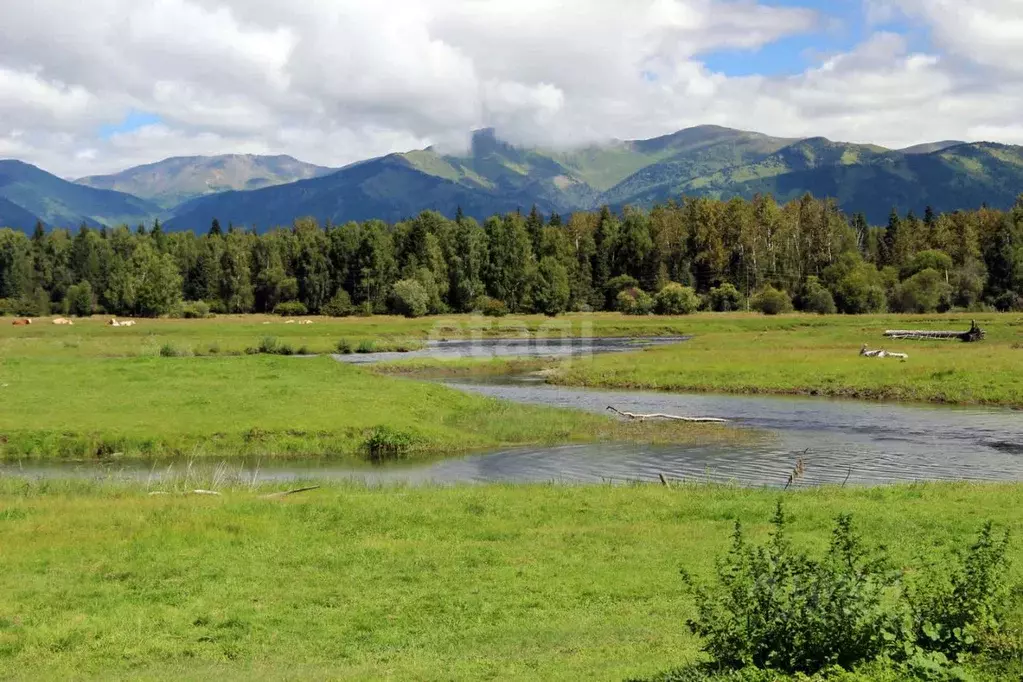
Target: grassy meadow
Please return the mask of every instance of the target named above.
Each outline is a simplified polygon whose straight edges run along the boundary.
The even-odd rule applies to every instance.
[[[550,380],[570,385],[681,391],[815,395],[830,397],[1023,407],[1023,317],[1019,314],[900,316],[782,316],[771,318],[738,314],[726,316],[697,315],[686,329],[696,336],[689,342],[671,347],[653,348],[637,354],[596,356],[592,361],[568,363]],[[886,329],[968,330],[972,318],[988,333],[984,342],[967,344],[956,341],[914,341],[882,338]],[[857,354],[862,345],[909,354],[908,360],[863,358]]]
[[[382,457],[434,456],[514,445],[610,440],[633,440],[653,442],[706,442],[750,435],[709,425],[626,423],[587,413],[516,404],[466,394],[435,384],[378,376],[368,370],[336,362],[330,358],[261,357],[5,358],[0,362],[0,458],[36,458],[87,459],[119,457],[229,457],[251,455],[274,457],[324,456],[368,460],[376,447]]]
[[[1012,580],[1023,578],[1022,485],[924,485],[854,490],[822,489],[788,493],[721,487],[500,486],[403,489],[340,485],[279,499],[265,498],[272,489],[232,488],[217,497],[147,494],[158,488],[115,483],[0,481],[0,679],[165,679],[624,680],[699,660],[699,644],[683,625],[694,609],[678,574],[683,566],[700,578],[709,578],[717,556],[726,549],[735,519],[762,540],[776,501],[782,496],[793,520],[791,538],[799,546],[823,553],[835,515],[849,511],[869,543],[885,543],[897,567],[945,560],[951,550],[967,546],[986,519],[1012,532]],[[976,680],[1019,679],[1019,663]],[[1023,625],[1023,614],[1016,612],[1012,624]]]

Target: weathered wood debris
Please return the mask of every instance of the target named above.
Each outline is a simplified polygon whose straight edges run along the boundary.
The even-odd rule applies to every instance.
[[[975,319],[971,323],[971,327],[967,332],[947,331],[912,330],[889,330],[885,332],[884,336],[889,338],[919,340],[959,340],[963,342],[978,342],[984,339],[986,335],[984,331],[977,325]]]
[[[892,358],[907,359],[908,355],[904,353],[890,352],[882,349],[874,350],[870,350],[865,343],[861,348],[860,355],[864,357],[879,358]]]
[[[729,420],[725,419],[710,417],[687,417],[663,414],[637,414],[621,411],[609,405],[607,410],[631,420],[635,420],[644,421],[650,419],[658,419],[669,420],[692,423],[728,423]]]

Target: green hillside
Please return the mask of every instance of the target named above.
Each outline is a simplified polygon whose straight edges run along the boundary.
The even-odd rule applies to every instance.
[[[92,188],[69,182],[29,164],[12,160],[1,160],[0,165],[0,197],[22,210],[6,224],[28,231],[33,227],[36,218],[51,226],[71,227],[84,223],[95,226],[105,225],[132,224],[153,219],[160,213],[159,207],[140,198],[119,192]]]

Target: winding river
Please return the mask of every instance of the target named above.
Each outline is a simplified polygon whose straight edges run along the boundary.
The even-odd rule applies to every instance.
[[[739,428],[753,428],[767,432],[769,437],[742,445],[708,446],[653,446],[630,444],[597,444],[534,448],[517,448],[425,463],[359,467],[327,461],[244,461],[221,465],[220,475],[256,480],[353,479],[376,483],[589,482],[657,481],[661,475],[676,480],[726,482],[762,486],[784,486],[799,457],[803,459],[806,471],[795,486],[830,484],[869,485],[930,480],[1023,481],[1023,413],[1007,409],[959,408],[802,398],[680,394],[560,388],[531,377],[505,377],[482,381],[446,382],[457,389],[513,401],[603,412],[610,404],[623,411],[723,417],[735,421]],[[634,350],[654,344],[683,342],[682,338],[646,340],[622,339],[580,339],[556,342],[494,340],[481,342],[439,342],[419,353],[457,357],[557,356]],[[6,464],[0,467],[0,474],[56,477],[108,475],[155,479],[181,470],[186,464],[134,462],[106,466],[59,463]],[[364,363],[392,359],[394,353],[337,357],[341,360]]]

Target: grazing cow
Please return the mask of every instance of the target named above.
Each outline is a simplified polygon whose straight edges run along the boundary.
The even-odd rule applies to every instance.
[[[309,320],[304,320],[299,322],[300,325],[309,325],[313,324],[313,321]]]
[[[73,326],[74,322],[68,318],[64,318],[60,317],[61,318],[55,318],[51,323],[55,325],[68,326]]]
[[[121,323],[116,320],[115,318],[111,318],[111,319],[107,324],[107,326],[117,327],[121,327]]]
[[[25,318],[17,319],[12,322],[13,326],[27,326],[33,323],[32,322],[31,319]]]

